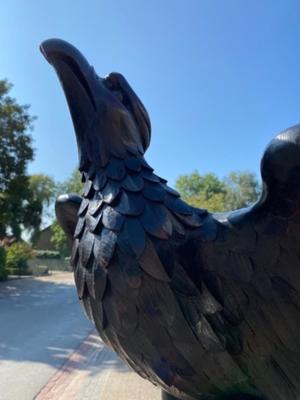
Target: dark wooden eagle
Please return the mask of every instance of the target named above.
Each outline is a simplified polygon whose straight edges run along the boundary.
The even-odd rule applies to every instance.
[[[178,193],[167,186],[167,182],[155,174],[143,157],[150,142],[150,121],[144,106],[122,75],[113,72],[106,78],[99,77],[80,52],[70,44],[57,39],[45,41],[40,48],[57,72],[66,96],[75,128],[79,154],[79,169],[85,182],[83,198],[66,194],[58,199],[56,209],[59,222],[73,242],[72,261],[78,294],[88,316],[94,322],[103,341],[140,375],[162,388],[164,399],[207,400],[300,400],[300,124],[278,134],[266,149],[261,162],[263,189],[260,199],[251,207],[220,215],[194,208],[182,201]]]

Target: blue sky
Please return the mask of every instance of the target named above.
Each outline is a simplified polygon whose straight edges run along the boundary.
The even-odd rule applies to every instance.
[[[198,169],[202,173],[213,171],[222,177],[233,169],[259,171],[259,161],[265,146],[277,132],[300,121],[300,2],[291,0],[204,0],[193,1],[149,0],[120,0],[76,1],[64,0],[38,1],[10,0],[1,3],[0,26],[0,78],[8,78],[14,85],[13,94],[19,102],[31,104],[31,112],[38,117],[33,134],[37,157],[29,168],[30,173],[45,172],[59,180],[65,180],[77,164],[77,153],[71,120],[63,94],[55,74],[39,52],[38,47],[42,40],[52,37],[58,37],[70,41],[83,52],[99,74],[103,76],[112,71],[123,72],[146,106],[152,119],[152,143],[145,157],[158,173],[173,183],[178,175]]]

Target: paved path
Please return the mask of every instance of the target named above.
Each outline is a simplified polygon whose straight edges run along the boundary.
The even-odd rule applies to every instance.
[[[42,278],[17,280],[0,283],[0,400],[112,400],[160,400],[159,390],[130,371],[119,361],[117,357],[104,346],[95,332],[93,327],[85,318],[77,299],[73,283],[72,275],[68,273],[59,274]]]
[[[160,400],[160,392],[148,382],[142,379],[136,374],[128,370],[126,366],[118,359],[116,355],[103,345],[94,330],[82,343],[71,356],[61,369],[57,371],[39,393],[34,400],[50,400],[54,399],[67,400],[148,400]]]

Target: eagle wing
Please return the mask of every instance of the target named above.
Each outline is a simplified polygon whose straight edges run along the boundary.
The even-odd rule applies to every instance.
[[[199,257],[201,261],[201,273],[209,290],[222,306],[220,314],[223,324],[213,321],[211,326],[218,337],[223,338],[225,346],[235,361],[251,380],[269,399],[299,399],[300,389],[300,232],[300,127],[296,126],[280,134],[271,142],[263,156],[261,167],[263,182],[263,192],[261,198],[254,206],[224,215],[216,215],[214,219],[217,233],[215,240],[203,242],[199,241]]]

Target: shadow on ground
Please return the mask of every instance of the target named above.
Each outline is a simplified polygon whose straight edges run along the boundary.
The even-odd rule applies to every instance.
[[[129,371],[119,360],[115,354],[106,349],[95,333],[93,326],[86,318],[77,297],[72,274],[65,273],[60,275],[41,278],[29,278],[0,282],[0,376],[4,376],[8,370],[18,373],[19,367],[31,368],[33,364],[46,365],[54,369],[61,367],[71,356],[72,361],[71,365],[73,369],[83,369],[94,375],[100,368],[114,368],[122,372]],[[79,354],[73,352],[78,348]]]

